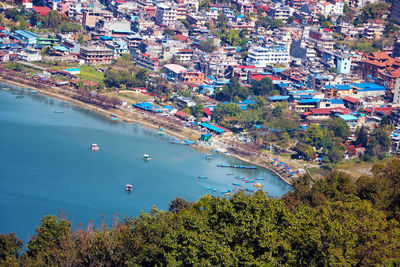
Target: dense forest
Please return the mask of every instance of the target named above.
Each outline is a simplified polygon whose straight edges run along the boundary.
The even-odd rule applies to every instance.
[[[32,239],[26,245],[26,251],[22,251],[23,243],[14,234],[0,235],[0,266],[263,266],[328,266],[370,266],[374,265],[395,266],[400,265],[400,158],[393,158],[373,168],[373,175],[361,177],[355,180],[344,173],[333,172],[324,179],[317,181],[311,186],[310,181],[306,176],[296,181],[291,191],[280,199],[272,198],[260,191],[251,196],[238,193],[228,198],[217,198],[206,196],[191,204],[178,197],[170,203],[169,211],[159,211],[154,206],[149,213],[143,213],[136,218],[126,218],[122,221],[116,219],[111,226],[103,225],[96,227],[89,226],[84,229],[72,229],[70,221],[52,216],[45,216]]]

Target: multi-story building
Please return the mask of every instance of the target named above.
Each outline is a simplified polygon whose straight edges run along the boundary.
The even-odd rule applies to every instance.
[[[37,40],[40,36],[32,32],[23,30],[16,30],[14,33],[17,38],[22,41],[23,44],[27,46],[31,45],[35,45],[37,41]]]
[[[334,40],[332,35],[332,31],[329,29],[318,29],[316,30],[310,30],[309,33],[309,40],[314,43],[315,47],[320,49],[333,50],[334,42]]]
[[[279,64],[287,65],[289,63],[290,59],[289,54],[285,47],[253,47],[249,49],[249,52],[247,60],[247,64],[252,65],[259,67],[265,67],[270,65]]]
[[[179,78],[181,81],[191,83],[200,83],[204,82],[205,74],[201,72],[198,71],[194,72],[188,72],[180,73]]]
[[[343,15],[344,3],[343,1],[336,1],[334,5],[332,2],[326,2],[322,3],[318,3],[318,7],[320,8],[322,14],[326,16],[333,15]]]
[[[384,26],[380,24],[373,23],[371,24],[367,24],[365,25],[364,36],[367,39],[379,39],[382,37],[384,30]]]
[[[138,50],[136,49],[132,49],[131,52],[132,58],[136,65],[143,68],[146,68],[152,71],[158,71],[160,67],[159,60],[150,56],[150,55],[146,53],[142,53]]]
[[[108,11],[102,10],[98,10],[92,9],[94,10],[88,10],[84,12],[82,22],[83,26],[86,27],[94,28],[95,27],[97,22],[101,19],[108,21],[110,21],[113,17],[112,13]]]
[[[173,6],[168,5],[164,3],[159,3],[156,8],[156,12],[155,16],[157,24],[163,26],[173,26],[176,24],[177,20],[177,9]]]
[[[352,7],[359,9],[363,7],[369,2],[370,3],[375,3],[379,1],[380,0],[348,0],[349,6]],[[392,1],[394,2],[398,1],[396,0]]]
[[[128,52],[128,47],[127,42],[120,40],[115,40],[117,41],[106,42],[106,47],[113,50],[114,58],[118,57]]]
[[[280,19],[286,23],[290,15],[290,10],[287,6],[281,5],[273,7],[271,7],[269,8],[268,12],[272,19]]]
[[[107,64],[111,63],[114,57],[114,51],[110,49],[105,47],[95,46],[90,46],[86,47],[81,47],[80,50],[79,58],[83,59],[84,60],[86,64],[95,64],[93,65]]]

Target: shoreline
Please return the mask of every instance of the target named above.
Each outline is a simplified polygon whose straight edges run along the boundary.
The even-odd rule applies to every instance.
[[[23,88],[29,87],[31,89],[37,90],[40,94],[61,100],[70,102],[75,105],[109,117],[111,114],[115,114],[120,119],[119,121],[132,124],[139,123],[146,128],[156,130],[163,125],[164,129],[164,133],[173,137],[181,139],[189,139],[193,138],[198,139],[202,133],[192,129],[185,128],[175,129],[176,125],[173,126],[169,125],[164,121],[155,121],[159,118],[151,118],[150,114],[139,112],[136,114],[129,112],[132,114],[127,114],[128,110],[120,109],[114,109],[106,110],[96,105],[83,102],[74,98],[72,92],[61,92],[62,89],[49,86],[46,86],[57,92],[53,92],[33,86],[32,85],[7,79],[4,77],[0,77],[0,82],[6,83]],[[232,153],[225,151],[227,152],[219,152],[232,157],[233,157],[242,161],[248,163],[264,168],[270,171],[288,185],[292,185],[292,178],[286,177],[275,170],[270,165],[274,166],[273,164],[256,162],[245,156],[240,154],[240,152],[236,153]],[[210,145],[209,147],[195,146],[191,146],[195,149],[201,151],[220,150],[227,150],[217,145]],[[172,127],[175,130],[168,129],[168,126]],[[177,130],[183,131],[178,134]],[[67,96],[63,93],[69,94]],[[149,122],[150,119],[153,123]]]

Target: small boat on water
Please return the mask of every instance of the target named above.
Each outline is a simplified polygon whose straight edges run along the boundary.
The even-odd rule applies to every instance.
[[[218,190],[215,188],[213,188],[212,191],[215,192]]]
[[[230,195],[231,191],[229,188],[229,190],[223,191],[222,190],[221,194],[225,194],[229,193]]]
[[[116,115],[112,114],[109,115],[112,117],[118,117]]]
[[[196,178],[203,179],[208,179],[208,177],[203,176],[199,176]]]
[[[264,180],[264,178],[256,178],[256,180]]]
[[[98,151],[99,150],[99,146],[96,144],[92,144],[90,149],[92,150],[90,151]]]
[[[237,186],[241,186],[241,184],[236,183],[232,183],[232,185]]]
[[[212,159],[212,158],[211,154],[206,154],[206,159]]]
[[[233,173],[227,173],[227,175],[233,175]],[[235,178],[236,178],[236,177],[235,176]]]
[[[254,180],[247,180],[246,183],[254,183]]]
[[[9,91],[11,89],[7,88],[5,88],[5,87],[1,89],[4,91]]]
[[[140,126],[142,124],[140,123],[133,123],[133,125]]]
[[[24,96],[23,95],[19,95],[15,97],[19,99],[24,98]]]
[[[212,190],[212,187],[205,187],[205,190]]]
[[[39,93],[39,91],[33,90],[30,91],[33,93]]]
[[[59,114],[64,113],[64,111],[54,111],[54,113],[58,113]]]
[[[250,192],[254,192],[254,190],[250,188],[246,188],[245,191]]]
[[[143,156],[143,160],[149,161],[150,159],[151,161],[151,157],[147,154],[144,154]]]
[[[259,183],[257,183],[253,185],[254,187],[261,188],[263,187],[263,185]]]
[[[111,120],[116,121],[118,121],[118,118],[114,117],[111,117]]]
[[[164,133],[164,129],[161,127],[159,127],[158,130],[158,135],[163,135]]]
[[[129,184],[126,184],[125,189],[127,191],[131,192],[133,189],[133,185]]]
[[[73,110],[76,111],[80,111],[81,109],[77,107],[74,107]]]
[[[12,94],[16,95],[20,95],[20,93],[15,91],[13,91]]]

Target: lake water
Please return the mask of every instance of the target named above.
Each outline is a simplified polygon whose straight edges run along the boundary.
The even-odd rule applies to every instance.
[[[0,87],[12,88],[11,91],[0,91],[0,215],[0,233],[15,232],[20,238],[27,239],[34,234],[34,230],[44,215],[59,215],[61,211],[72,221],[74,226],[85,224],[90,221],[98,224],[103,216],[108,223],[115,214],[121,216],[137,216],[141,210],[148,212],[154,204],[158,209],[167,209],[169,201],[179,196],[189,201],[193,201],[210,192],[205,187],[217,188],[215,195],[223,196],[220,191],[233,190],[233,181],[254,189],[253,184],[247,184],[234,178],[235,175],[252,178],[263,177],[264,190],[272,196],[280,196],[290,190],[289,186],[268,170],[260,168],[256,170],[245,170],[217,168],[216,164],[246,164],[233,158],[220,154],[214,154],[212,160],[205,160],[205,154],[187,146],[169,144],[173,137],[157,135],[156,131],[116,121],[85,109],[74,110],[74,105],[24,90],[18,90],[12,86],[0,83]],[[89,148],[92,143],[97,143],[101,149],[97,152],[91,152]],[[125,191],[125,184],[134,184],[133,192],[129,193]],[[147,162],[143,160],[143,154],[149,154],[153,160]],[[24,98],[17,98],[13,91],[23,93]],[[197,176],[208,176],[207,180],[198,179]],[[226,174],[233,172],[233,177]]]

